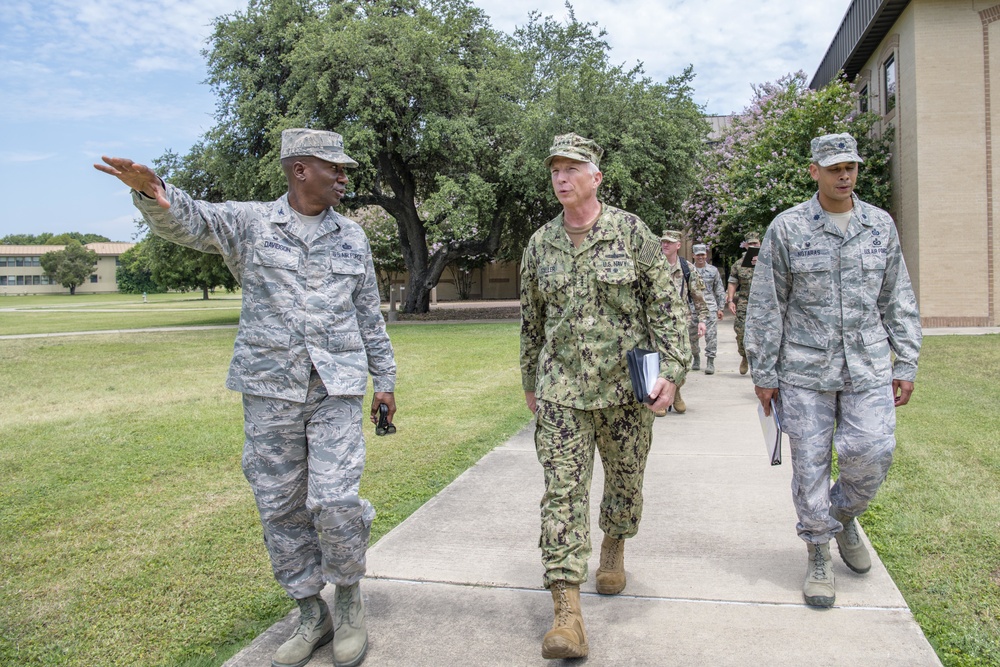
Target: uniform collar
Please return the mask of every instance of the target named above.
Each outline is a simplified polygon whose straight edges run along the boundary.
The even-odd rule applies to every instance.
[[[547,224],[543,232],[543,240],[551,245],[563,251],[576,254],[580,253],[602,241],[615,238],[615,231],[608,225],[602,225],[609,207],[601,202],[601,211],[594,226],[578,248],[574,247],[564,229],[564,212],[560,212],[558,216]]]
[[[818,192],[808,201],[808,215],[810,228],[814,230],[823,229],[827,224],[831,225],[831,232],[840,236],[840,230],[832,231],[836,226],[819,203]],[[856,194],[852,194],[853,207],[851,219],[844,237],[849,239],[861,232],[859,227],[871,227],[874,223],[865,211],[861,201]]]
[[[303,226],[288,203],[288,197],[287,192],[272,204],[272,222],[284,228],[287,233],[303,241],[303,235],[305,231]],[[324,217],[316,231],[313,241],[326,234],[340,230],[339,214],[331,208],[327,208]]]

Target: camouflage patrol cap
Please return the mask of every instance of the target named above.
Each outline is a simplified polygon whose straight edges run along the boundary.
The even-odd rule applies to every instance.
[[[556,136],[550,149],[550,153],[543,163],[548,168],[554,157],[563,157],[577,161],[593,163],[597,168],[604,151],[595,141],[573,133]]]
[[[745,234],[744,241],[746,244],[753,243],[760,244],[760,237],[758,233],[754,231],[750,231]]]
[[[344,153],[343,139],[340,135],[334,132],[300,128],[282,130],[281,158],[312,156],[334,164],[343,165],[349,167],[358,167],[358,163]]]
[[[674,242],[679,242],[681,239],[681,231],[672,229],[667,229],[662,232],[661,237],[660,236],[661,241]]]
[[[848,133],[822,135],[811,140],[812,161],[822,167],[848,162],[863,163],[863,159],[858,155],[856,140]]]
[[[696,244],[692,246],[692,251],[693,255],[707,255],[707,245],[703,244]]]

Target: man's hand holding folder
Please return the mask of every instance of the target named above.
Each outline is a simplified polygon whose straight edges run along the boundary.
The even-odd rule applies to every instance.
[[[672,383],[659,377],[660,360],[658,352],[647,350],[640,348],[635,348],[627,353],[627,363],[633,390],[637,400],[643,403],[658,416],[664,416],[669,406],[673,403],[676,386]]]

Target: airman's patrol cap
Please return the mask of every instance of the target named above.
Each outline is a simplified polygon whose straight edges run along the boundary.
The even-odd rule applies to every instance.
[[[745,234],[744,243],[755,243],[760,244],[760,237],[758,233],[754,231],[750,231]]]
[[[693,255],[707,255],[707,244],[694,244],[692,247],[692,251]]]
[[[358,167],[358,163],[347,155],[344,151],[343,140],[342,136],[334,132],[300,128],[282,130],[280,158],[313,156],[328,162],[349,167]]]
[[[577,161],[593,163],[597,168],[604,151],[595,141],[573,133],[556,136],[550,149],[550,154],[544,161],[545,168],[549,166],[554,157],[563,157]]]
[[[848,162],[863,163],[863,159],[858,155],[856,140],[849,134],[844,133],[840,134],[831,134],[813,138],[811,142],[812,161],[822,167]]]
[[[674,242],[679,242],[681,239],[681,231],[672,229],[667,229],[662,232],[661,237],[660,236],[661,241]]]

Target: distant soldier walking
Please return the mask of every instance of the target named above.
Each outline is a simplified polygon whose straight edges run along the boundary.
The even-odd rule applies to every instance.
[[[714,374],[715,370],[714,360],[717,355],[717,322],[723,318],[723,312],[726,290],[723,279],[718,269],[707,262],[707,246],[703,244],[696,244],[692,247],[695,263],[695,267],[705,286],[704,297],[709,313],[707,318],[704,322],[706,328],[704,333],[706,364],[704,372],[709,375]],[[694,361],[693,370],[698,368],[699,345],[697,336],[693,335],[691,342]]]
[[[740,374],[747,374],[749,367],[746,352],[744,347],[745,325],[747,310],[747,304],[757,258],[753,257],[749,267],[742,266],[746,257],[745,251],[731,268],[729,273],[726,302],[730,310],[736,317],[734,325],[738,349],[741,359],[739,370]],[[745,236],[743,246],[747,248],[760,248],[760,236],[755,232],[748,232]]]
[[[349,183],[346,168],[359,166],[344,152],[341,136],[333,132],[290,128],[282,133],[281,160],[289,191],[275,202],[228,202],[219,204],[197,201],[175,187],[164,183],[151,169],[126,159],[105,157],[97,169],[115,176],[132,189],[133,201],[154,233],[178,244],[222,256],[243,289],[243,305],[226,387],[243,393],[245,437],[242,467],[254,493],[275,578],[300,607],[300,623],[294,635],[273,654],[273,667],[301,667],[317,648],[333,640],[334,665],[355,666],[363,660],[368,644],[364,604],[359,584],[366,571],[366,551],[375,510],[358,492],[366,456],[362,428],[362,402],[370,372],[375,390],[369,418],[375,421],[380,405],[386,405],[390,421],[395,412],[394,389],[396,366],[380,310],[380,301],[368,238],[359,225],[335,212]],[[336,585],[333,617],[320,594],[326,582]]]
[[[699,349],[698,339],[705,335],[709,311],[704,297],[705,287],[700,275],[691,264],[678,254],[681,243],[681,231],[668,229],[663,231],[660,238],[661,250],[666,260],[671,279],[682,300],[687,306],[687,320],[689,340],[692,352],[692,370],[700,370],[700,359],[697,353]],[[677,414],[686,413],[686,404],[681,395],[681,387],[683,383],[678,383],[672,408]]]
[[[893,220],[887,212],[861,201],[853,192],[861,159],[854,139],[846,133],[813,138],[810,174],[819,187],[815,197],[776,216],[766,232],[750,296],[746,327],[746,344],[756,394],[768,415],[774,399],[782,427],[789,436],[793,468],[792,493],[798,518],[797,531],[808,547],[808,562],[803,594],[807,605],[831,607],[835,600],[835,582],[828,542],[835,537],[844,563],[855,572],[866,573],[872,564],[855,519],[867,508],[888,473],[895,445],[895,408],[906,404],[913,390],[921,339],[919,315]],[[831,487],[831,444],[838,454],[839,478]]]
[[[521,263],[521,371],[527,406],[536,416],[535,445],[546,483],[541,503],[541,550],[545,571],[543,583],[552,593],[555,619],[542,644],[542,657],[549,659],[585,657],[589,650],[580,604],[580,585],[588,579],[587,561],[591,553],[589,496],[596,445],[606,474],[599,522],[604,535],[596,584],[599,594],[617,594],[625,588],[624,543],[637,533],[642,511],[642,486],[654,415],[672,403],[675,386],[684,379],[690,353],[685,335],[687,308],[672,285],[655,236],[637,216],[599,202],[596,192],[603,179],[598,164],[604,151],[593,141],[575,134],[558,135],[544,163],[550,172],[552,187],[564,210],[530,238]],[[661,357],[660,374],[650,395],[656,401],[644,407],[634,398],[626,363],[626,352],[638,346],[659,351]]]

